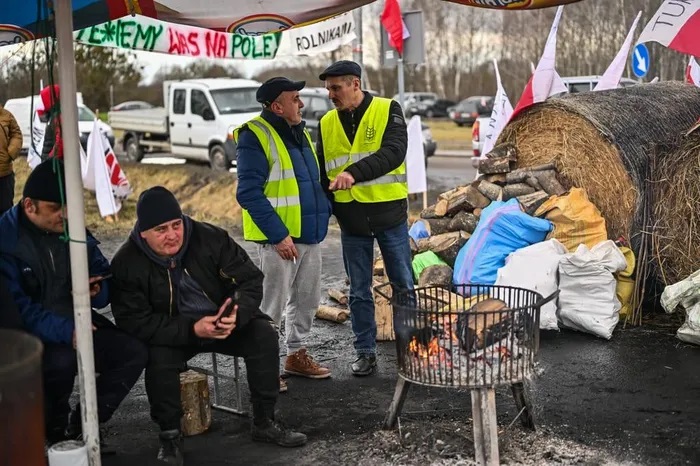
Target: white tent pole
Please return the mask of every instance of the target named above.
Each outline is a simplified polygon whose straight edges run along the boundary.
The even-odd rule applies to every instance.
[[[91,312],[84,212],[84,204],[80,157],[75,60],[73,45],[73,21],[71,0],[56,0],[55,4],[55,25],[58,44],[58,63],[60,91],[60,104],[62,119],[61,129],[62,133],[66,183],[67,217],[70,235],[70,260],[78,359],[80,395],[83,433],[91,466],[101,466],[100,455],[92,328]]]

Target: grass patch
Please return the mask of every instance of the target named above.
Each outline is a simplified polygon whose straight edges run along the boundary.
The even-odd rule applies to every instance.
[[[236,184],[236,177],[230,173],[214,172],[208,168],[188,164],[175,166],[121,163],[121,165],[133,189],[132,195],[124,201],[116,221],[109,222],[100,216],[94,193],[85,190],[84,194],[86,226],[94,233],[110,234],[128,232],[133,226],[136,220],[136,202],[141,192],[153,186],[161,185],[172,191],[180,202],[184,212],[198,220],[231,226],[240,224],[241,210],[235,198]],[[29,171],[26,159],[20,158],[14,164],[16,175],[15,200],[19,200]]]
[[[472,150],[471,134],[472,128],[467,126],[459,127],[452,121],[448,119],[423,119],[424,123],[430,127],[433,138],[437,143],[438,150],[442,149],[455,150]]]

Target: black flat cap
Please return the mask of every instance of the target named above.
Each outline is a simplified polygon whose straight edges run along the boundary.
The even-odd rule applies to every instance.
[[[347,60],[342,60],[332,64],[328,67],[318,76],[321,81],[325,81],[327,77],[343,76],[352,75],[361,78],[361,69],[360,65],[355,62]]]
[[[257,91],[256,96],[257,101],[266,105],[270,105],[282,92],[289,91],[299,91],[305,87],[305,81],[292,81],[285,77],[273,77],[263,83]]]

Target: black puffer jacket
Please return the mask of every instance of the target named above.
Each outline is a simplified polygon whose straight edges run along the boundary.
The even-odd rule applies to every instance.
[[[375,233],[389,229],[407,221],[407,198],[393,201],[374,203],[362,203],[355,201],[347,203],[333,203],[333,213],[336,217],[341,228],[346,234],[361,236],[371,236]],[[346,171],[352,175],[356,182],[369,181],[385,175],[398,167],[404,162],[407,149],[407,130],[402,109],[398,102],[391,101],[389,120],[383,136],[380,149],[371,156],[363,159],[347,167]],[[373,97],[366,91],[364,99],[355,111],[339,111],[339,117],[349,141],[352,145],[356,130]],[[329,180],[325,168],[325,159],[319,123],[317,146],[317,154],[321,171],[321,184],[328,193]]]
[[[186,346],[202,342],[194,333],[195,318],[180,315],[173,285],[173,275],[169,269],[154,261],[131,237],[118,250],[112,262],[113,279],[111,300],[113,313],[118,326],[150,345]],[[181,257],[181,265],[186,273],[194,279],[217,308],[238,289],[240,293],[237,316],[237,328],[243,327],[253,318],[267,318],[259,309],[262,298],[263,273],[250,259],[247,253],[222,229],[206,223],[191,221],[185,223],[191,226],[187,248]]]

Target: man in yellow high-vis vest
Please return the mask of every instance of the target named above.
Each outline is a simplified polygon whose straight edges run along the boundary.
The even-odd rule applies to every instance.
[[[405,157],[407,148],[407,130],[401,106],[395,101],[374,96],[361,90],[361,67],[352,61],[339,61],[328,67],[320,76],[336,109],[329,112],[320,120],[317,152],[326,190],[333,195],[333,212],[340,226],[345,269],[350,281],[349,307],[351,312],[356,358],[351,367],[354,376],[372,375],[376,367],[376,323],[372,289],[374,241],[379,245],[388,277],[395,289],[413,289],[413,281],[407,219],[407,187]]]
[[[320,169],[311,138],[305,129],[301,114],[304,105],[298,93],[305,85],[304,81],[295,82],[283,77],[268,79],[257,91],[256,98],[263,106],[262,113],[234,131],[234,138],[237,143],[237,199],[243,210],[244,239],[258,243],[260,267],[264,274],[262,311],[272,318],[279,329],[284,314],[287,357],[284,368],[286,374],[318,379],[327,378],[332,374],[329,369],[318,364],[306,351],[304,344],[310,333],[315,313],[320,302],[321,284],[321,244],[327,233],[331,205],[321,184]],[[281,391],[286,391],[286,383],[280,379]]]

